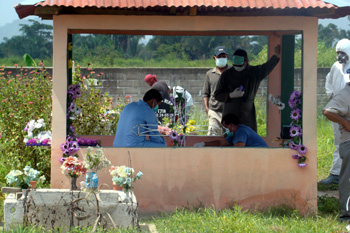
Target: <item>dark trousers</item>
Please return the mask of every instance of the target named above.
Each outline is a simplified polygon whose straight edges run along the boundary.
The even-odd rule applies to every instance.
[[[346,141],[348,142],[344,142],[339,145],[339,152],[340,156],[342,159],[342,164],[340,174],[339,187],[340,209],[341,212],[339,218],[342,219],[350,219],[350,141]]]

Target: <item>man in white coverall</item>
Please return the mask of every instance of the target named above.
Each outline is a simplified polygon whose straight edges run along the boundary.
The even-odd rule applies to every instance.
[[[326,82],[325,86],[327,95],[329,99],[332,99],[334,95],[338,94],[340,90],[344,88],[347,82],[349,82],[350,66],[350,39],[341,39],[336,46],[337,58],[337,62],[334,63],[331,69],[326,78]],[[342,160],[339,156],[339,146],[340,138],[339,123],[332,122],[333,131],[334,135],[334,140],[335,150],[333,154],[333,162],[332,167],[330,171],[330,175],[326,178],[320,181],[321,184],[339,184],[339,177],[342,161]]]

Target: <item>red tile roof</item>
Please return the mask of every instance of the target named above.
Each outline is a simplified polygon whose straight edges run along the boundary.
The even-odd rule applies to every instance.
[[[324,18],[342,17],[350,13],[349,11],[350,7],[346,7],[341,9],[334,5],[321,0],[49,0],[39,1],[35,4],[24,5],[19,4],[15,6],[18,16],[23,18],[29,15],[37,15],[44,18],[50,18],[54,13],[65,14],[136,14],[147,14],[170,15],[179,14],[184,15],[186,10],[193,10],[188,14],[203,15],[219,15],[242,16],[252,16],[260,15],[264,16],[277,15],[290,15],[313,16]]]

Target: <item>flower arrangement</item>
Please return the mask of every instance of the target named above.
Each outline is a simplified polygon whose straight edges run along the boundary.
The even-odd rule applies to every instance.
[[[100,170],[111,165],[111,162],[105,157],[104,153],[103,148],[98,147],[94,152],[94,149],[92,147],[88,147],[87,149],[87,153],[85,155],[84,161],[83,163],[86,169],[90,169],[95,171]]]
[[[292,155],[292,158],[297,160],[298,162],[298,166],[300,167],[304,167],[308,165],[305,162],[307,158],[305,154],[306,154],[307,150],[307,147],[302,144],[302,134],[303,134],[301,125],[302,123],[301,96],[301,92],[299,91],[293,91],[290,96],[290,98],[288,102],[289,107],[292,109],[291,114],[290,116],[292,121],[290,125],[290,129],[289,133],[290,133],[291,140],[289,143],[289,148],[296,151],[296,153]]]
[[[25,166],[23,170],[23,172],[19,170],[12,170],[6,175],[5,180],[6,178],[6,183],[10,185],[14,185],[17,187],[24,188],[28,188],[30,184],[30,181],[36,181],[39,183],[37,184],[42,184],[46,179],[44,175],[40,176],[40,171],[34,169],[29,166]]]
[[[79,149],[79,145],[77,141],[73,138],[75,137],[68,136],[65,143],[61,144],[61,146],[60,147],[63,153],[63,157],[62,157],[58,160],[62,163],[61,164],[66,160],[64,159],[70,156],[72,156],[79,157],[76,154]]]
[[[143,174],[140,170],[135,176],[134,169],[130,167],[124,166],[112,166],[110,170],[109,171],[112,177],[113,184],[117,185],[123,188],[124,191],[126,192],[133,188],[133,187],[132,183],[139,179],[141,179],[141,177]]]
[[[63,162],[61,166],[62,172],[64,174],[70,177],[78,177],[83,175],[86,174],[86,169],[84,166],[83,162],[78,159],[77,157],[73,156],[68,156]]]
[[[27,146],[48,146],[51,144],[51,140],[52,136],[50,131],[45,131],[44,129],[46,125],[44,121],[44,119],[40,119],[36,120],[32,120],[28,122],[24,129],[27,133],[27,134],[24,139],[24,143],[25,142]]]

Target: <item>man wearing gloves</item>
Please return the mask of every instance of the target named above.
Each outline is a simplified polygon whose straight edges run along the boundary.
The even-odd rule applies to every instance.
[[[332,66],[330,71],[326,77],[326,82],[325,86],[327,95],[330,100],[337,94],[345,87],[347,82],[349,82],[350,64],[349,58],[350,56],[350,40],[346,39],[341,39],[336,46],[337,60]],[[333,161],[332,166],[330,170],[330,175],[326,178],[320,181],[320,183],[329,185],[330,184],[339,184],[339,177],[342,161],[342,160],[339,156],[339,147],[340,137],[339,124],[335,122],[332,122],[335,150],[333,154]]]
[[[205,108],[206,114],[207,112],[209,118],[208,135],[221,135],[224,133],[223,128],[221,124],[222,114],[224,106],[224,103],[216,100],[214,96],[214,93],[216,89],[217,83],[223,71],[225,71],[228,67],[227,63],[228,55],[224,46],[219,46],[215,48],[214,53],[213,59],[215,60],[216,67],[212,69],[207,72],[203,88],[203,103]]]
[[[274,55],[264,64],[257,66],[250,66],[246,51],[241,49],[236,50],[233,56],[233,67],[230,68],[223,72],[218,82],[214,96],[218,101],[225,102],[224,107],[223,115],[231,113],[239,117],[242,123],[252,128],[257,133],[256,110],[255,112],[254,100],[261,81],[270,73],[279,62],[280,50],[280,44],[274,48]]]
[[[249,127],[241,123],[238,117],[232,114],[226,114],[222,119],[222,125],[228,130],[227,137],[222,139],[206,142],[202,142],[194,144],[194,147],[215,146],[219,146],[224,147],[224,146],[247,147],[268,147],[264,140],[254,131]]]
[[[120,116],[117,127],[116,134],[113,144],[114,147],[164,147],[166,146],[164,138],[159,135],[158,128],[157,118],[155,113],[157,110],[159,105],[163,99],[161,95],[157,90],[151,89],[144,94],[143,100],[139,100],[138,102],[133,102],[125,106]]]

